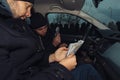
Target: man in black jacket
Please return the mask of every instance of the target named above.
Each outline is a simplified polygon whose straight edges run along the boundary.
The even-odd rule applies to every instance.
[[[47,24],[47,20],[41,13],[37,12],[31,15],[33,16],[30,17],[31,23],[30,27],[31,27],[36,34],[36,36],[40,37],[39,38],[39,40],[42,44],[43,42],[43,46],[41,46],[45,48],[45,50],[50,51],[54,50],[56,46],[54,45],[58,45],[60,42],[60,35],[55,36],[55,34],[51,31],[50,31],[48,26]],[[71,80],[101,80],[101,78],[97,72],[92,65],[88,64],[78,64],[76,68],[70,72],[73,74],[71,75],[75,78],[73,79]],[[42,36],[42,40],[41,38]]]
[[[41,51],[37,41],[36,38],[36,37],[29,27],[27,25],[25,21],[26,18],[31,16],[30,10],[31,10],[33,4],[32,4],[34,0],[0,0],[0,80],[69,80],[71,79],[71,75],[70,71],[75,68],[76,64],[76,59],[75,55],[71,55],[67,57],[65,57],[67,50],[67,48],[63,47],[59,49],[54,53],[50,55],[44,53],[44,51]],[[45,68],[44,70],[43,67],[48,65],[50,66]],[[51,63],[50,65],[48,64]],[[42,68],[43,70],[41,71]]]
[[[40,13],[38,12],[35,13],[34,12],[30,18],[30,23],[31,21],[30,26],[38,37],[39,37],[40,41],[42,41],[41,44],[42,42],[42,47],[45,51],[46,50],[50,52],[53,52],[59,47],[64,45],[65,48],[67,45],[68,44],[62,43],[61,42],[61,37],[59,32],[58,31],[60,30],[55,31],[50,29],[48,25],[47,19]]]

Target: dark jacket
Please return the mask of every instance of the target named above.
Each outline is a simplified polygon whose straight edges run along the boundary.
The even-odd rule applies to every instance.
[[[57,63],[54,63],[50,65],[50,67],[45,69],[41,71],[41,70],[43,67],[48,65],[48,59],[49,55],[44,53],[44,51],[41,51],[36,38],[33,33],[29,28],[25,22],[25,21],[18,19],[14,19],[6,13],[9,13],[4,10],[5,9],[0,8],[0,80],[36,80],[62,80],[62,79],[66,80],[70,80],[71,76],[70,72],[65,68],[61,65]],[[36,65],[40,64],[39,65],[39,66]]]
[[[59,47],[55,47],[52,43],[55,36],[55,32],[48,28],[48,30],[45,36],[43,37],[41,37],[45,50],[50,51],[48,52],[52,53]]]

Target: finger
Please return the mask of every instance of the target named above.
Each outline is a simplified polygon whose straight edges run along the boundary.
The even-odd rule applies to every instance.
[[[59,41],[58,39],[58,43],[61,43],[60,39]]]
[[[66,50],[67,52],[68,48],[64,47],[60,47],[59,50]]]
[[[58,34],[54,37],[56,38],[60,37],[60,34]]]
[[[58,33],[57,36],[60,36],[60,33]]]
[[[74,53],[71,53],[71,54],[67,56],[70,57],[74,56]]]

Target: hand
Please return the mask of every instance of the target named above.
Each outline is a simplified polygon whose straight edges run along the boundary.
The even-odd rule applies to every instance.
[[[58,48],[55,52],[55,53],[50,55],[49,58],[49,62],[54,62],[55,61],[59,62],[60,61],[66,57],[66,54],[68,50],[66,47],[60,47],[62,48]]]
[[[65,67],[69,70],[72,71],[70,70],[74,69],[77,64],[76,60],[76,56],[73,54],[71,54],[65,58],[59,62],[59,63]]]
[[[65,43],[63,43],[58,46],[60,47],[65,47],[69,46]]]
[[[60,34],[57,34],[54,38],[52,43],[55,47],[59,45],[61,43],[61,39]]]

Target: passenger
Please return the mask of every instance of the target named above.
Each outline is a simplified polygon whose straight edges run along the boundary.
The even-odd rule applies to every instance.
[[[72,71],[73,78],[70,80],[102,80],[100,76],[96,70],[94,69],[92,65],[88,64],[80,64],[82,63],[78,64],[76,68],[73,70]],[[34,13],[31,18],[31,28],[36,31],[34,32],[36,33],[38,37],[39,35],[43,36],[43,33],[45,35],[47,31],[48,28],[46,19],[45,18],[42,14],[38,13]],[[50,36],[53,36],[55,34],[51,35],[47,36],[48,38],[44,41],[42,42],[46,44],[47,43],[46,47],[47,46],[51,45],[49,44],[48,44],[50,41],[49,42]]]
[[[63,47],[58,49],[55,53],[51,54],[50,56],[45,54],[40,49],[38,45],[38,43],[32,31],[28,26],[25,21],[26,18],[31,16],[31,15],[30,11],[33,5],[34,4],[32,4],[34,0],[0,0],[0,80],[69,80],[71,79],[71,75],[70,71],[75,68],[76,64],[76,59],[75,55],[71,55],[65,58],[66,52],[67,52],[67,48]],[[40,71],[41,67],[43,67],[50,63],[51,63],[49,67],[44,70]],[[38,68],[36,62],[40,64],[42,66]]]
[[[55,51],[57,48],[62,46],[63,47],[64,46],[65,47],[68,45],[64,43],[61,43],[61,39],[60,34],[58,31],[57,34],[54,30],[54,33],[52,29],[51,31],[50,28],[48,26],[47,18],[46,20],[45,17],[41,14],[37,12],[37,13],[32,14],[31,18],[30,19],[31,21],[31,25],[30,26],[38,37],[39,37],[40,41],[43,41],[41,42],[43,46],[42,47],[42,48],[51,52],[51,53]]]

